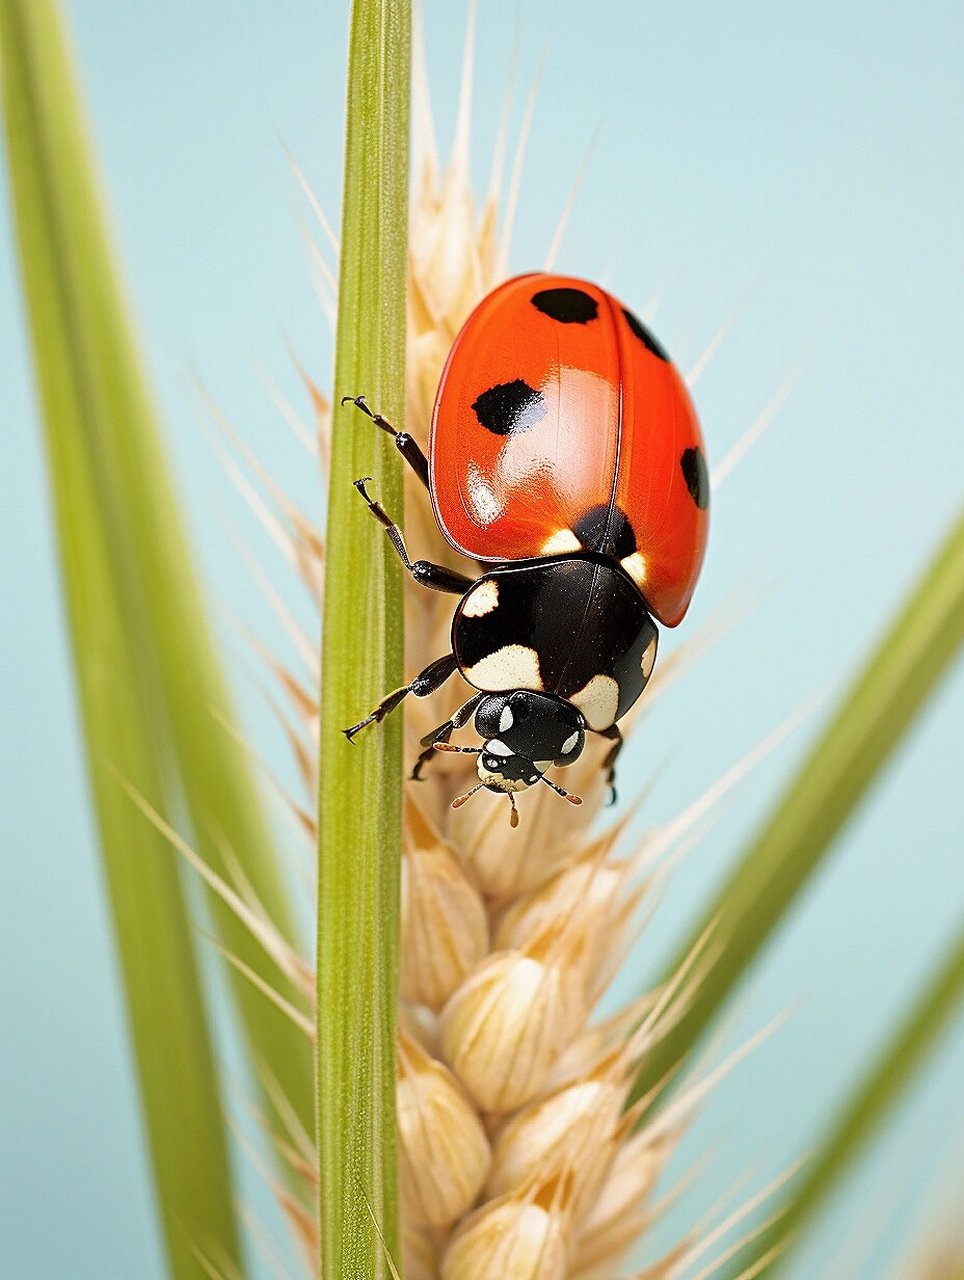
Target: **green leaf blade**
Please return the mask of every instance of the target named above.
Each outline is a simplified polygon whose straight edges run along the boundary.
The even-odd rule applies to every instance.
[[[60,258],[61,246],[48,177],[50,113],[71,110],[69,73],[55,10],[43,2],[28,9],[16,0],[0,0],[0,54],[10,174],[25,293],[34,335],[33,353],[44,416],[47,454],[89,768],[157,1196],[171,1274],[181,1280],[200,1280],[205,1274],[195,1250],[238,1261],[239,1251],[226,1138],[216,1071],[179,869],[165,839],[147,824],[118,784],[118,772],[159,811],[165,808],[164,770],[153,721],[157,689],[145,675],[131,646],[125,610],[111,565],[110,540],[114,535],[97,496],[97,480],[85,442],[88,402],[68,318],[71,308]],[[37,41],[42,39],[46,57],[59,58],[62,78],[52,90],[44,59],[37,58]]]
[[[687,1057],[821,862],[838,834],[964,643],[964,518],[962,514],[857,678],[758,835],[712,903],[669,972],[673,971],[710,928],[718,954],[679,1020],[643,1062],[633,1089],[633,1100],[642,1097]]]
[[[403,679],[403,628],[401,576],[397,558],[351,484],[357,477],[372,476],[372,491],[396,520],[402,517],[401,466],[390,440],[351,406],[338,407],[340,396],[360,394],[400,428],[403,424],[410,54],[410,11],[406,0],[356,1],[352,8],[338,324],[335,363],[335,412],[328,524],[324,630],[319,833],[317,1106],[320,1162],[321,1265],[324,1276],[387,1276],[386,1249],[397,1259],[398,1227],[394,1101],[394,1059],[399,921],[401,714],[397,713],[350,744],[342,734]]]
[[[165,849],[171,877],[146,903],[138,901],[133,881],[120,882],[123,857],[151,846],[153,838],[128,797],[122,798],[137,826],[126,825],[113,802],[116,780],[103,783],[98,772],[105,759],[164,816],[188,810],[193,842],[209,866],[226,876],[229,848],[268,914],[285,937],[294,934],[290,911],[250,769],[230,731],[230,704],[206,619],[206,603],[191,559],[107,231],[78,88],[57,6],[52,0],[0,0],[5,111],[18,238],[48,443],[79,683],[85,703],[85,725],[136,1043],[147,1035],[137,1020],[152,1021],[151,991],[185,969],[168,950],[180,946],[187,928],[172,851]],[[266,1065],[306,1128],[312,1124],[311,1050],[307,1039],[244,976],[231,975],[253,1059]],[[213,901],[218,930],[226,948],[296,1004],[299,997],[231,910]],[[196,1076],[209,1078],[207,1111],[221,1122],[206,1033],[198,1009],[186,997],[175,1005],[196,1021],[152,1056],[138,1049],[143,1091],[147,1067],[170,1045],[187,1059],[197,1049]],[[231,1223],[201,1233],[228,1258],[237,1255],[226,1161],[213,1159],[207,1170],[210,1195],[228,1207]],[[168,1090],[168,1114],[146,1103],[168,1128],[151,1136],[153,1149],[180,1147],[182,1161],[192,1156],[178,1132],[180,1101]],[[183,1231],[189,1221],[176,1186],[194,1187],[191,1177],[171,1178],[157,1172],[163,1213]],[[151,769],[114,733],[127,700],[132,721],[150,741]],[[155,904],[167,923],[154,922],[155,948],[137,947],[141,917]],[[97,598],[114,628],[99,649],[88,598]],[[204,1145],[216,1153],[225,1144],[212,1136]],[[96,571],[105,581],[96,589],[88,579]],[[153,966],[147,974],[131,972],[138,965]]]
[[[198,850],[213,869],[226,876],[225,845],[234,853],[269,916],[287,936],[294,934],[290,911],[253,781],[239,745],[224,726],[233,718],[206,617],[206,603],[195,572],[108,235],[82,112],[55,6],[48,0],[30,6],[22,0],[4,0],[6,12],[18,17],[33,73],[37,191],[50,216],[34,227],[20,220],[21,236],[35,258],[45,253],[58,277],[58,301],[32,319],[35,335],[60,325],[69,338],[69,364],[59,373],[47,413],[53,423],[60,422],[60,400],[73,401],[89,460],[91,492],[109,531],[106,548],[121,601],[129,644],[139,653],[141,677],[154,683],[156,720],[166,736],[168,755],[186,801]],[[312,1113],[310,1048],[293,1026],[243,977],[232,975],[235,993],[253,1053],[268,1065],[305,1125],[310,1128]],[[299,999],[234,914],[216,900],[213,909],[224,945],[290,999]]]

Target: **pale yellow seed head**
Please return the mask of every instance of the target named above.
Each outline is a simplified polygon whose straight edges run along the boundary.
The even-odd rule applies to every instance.
[[[425,1230],[418,1229],[403,1221],[402,1228],[402,1251],[403,1273],[406,1280],[438,1280],[439,1270],[439,1244],[433,1233]]]
[[[495,1197],[525,1186],[541,1173],[570,1170],[572,1180],[571,1199],[581,1202],[597,1188],[607,1169],[615,1149],[612,1141],[619,1121],[625,1090],[609,1080],[591,1079],[577,1082],[527,1106],[506,1123],[494,1141],[492,1165],[486,1187],[486,1195]]]
[[[675,1145],[675,1139],[664,1138],[654,1142],[642,1132],[620,1146],[594,1204],[586,1210],[575,1225],[569,1280],[608,1280],[625,1252],[636,1242],[645,1223],[645,1207],[657,1180]]]
[[[449,1000],[440,1017],[440,1044],[445,1058],[483,1110],[493,1112],[512,1111],[538,1095],[559,1052],[586,1016],[583,977],[556,958],[541,959],[519,951],[496,952],[483,962]]]
[[[584,825],[580,818],[574,822],[574,808],[546,787],[537,784],[517,799],[521,821],[515,833],[509,827],[509,806],[505,796],[483,791],[451,816],[449,831],[466,864],[487,896],[497,899],[510,899],[540,886],[562,866],[572,859]]]
[[[402,931],[400,957],[400,991],[403,998],[438,1010],[488,951],[489,933],[485,904],[479,892],[448,845],[436,837],[411,803],[407,804],[407,838],[402,867]]]
[[[563,1280],[566,1272],[565,1218],[553,1205],[518,1197],[507,1197],[502,1200],[493,1202],[472,1216],[453,1238],[443,1256],[440,1274],[442,1280]]]
[[[625,876],[616,866],[583,859],[552,876],[546,883],[518,898],[500,914],[493,935],[493,945],[504,947],[524,946],[528,939],[572,912],[574,907],[581,907],[588,896],[599,912],[607,911]]]
[[[625,872],[617,865],[610,865],[593,858],[583,860],[559,872],[545,884],[514,902],[503,912],[494,931],[493,945],[499,948],[524,948],[543,931],[552,926],[566,928],[583,953],[587,979],[592,986],[597,973],[603,968],[617,941],[612,932],[612,923],[617,914],[616,905],[619,893],[625,881]]]
[[[470,1208],[485,1180],[490,1164],[490,1146],[480,1119],[460,1084],[446,1067],[429,1056],[416,1041],[403,1032],[399,1035],[397,1097],[399,1148],[399,1174],[405,1220],[413,1226],[448,1227]]]
[[[588,1012],[615,970],[641,890],[611,856],[620,825],[591,841],[587,834],[607,798],[601,762],[610,745],[591,736],[579,761],[546,775],[583,799],[576,808],[540,784],[519,795],[520,827],[511,830],[507,796],[481,793],[456,812],[450,801],[477,782],[472,755],[439,754],[428,766],[424,785],[406,789],[397,1093],[403,1275],[412,1280],[612,1280],[620,1258],[648,1223],[650,1191],[672,1144],[625,1136],[630,1122],[621,1110],[626,1062],[621,1050],[647,1010],[638,1003],[588,1028]],[[416,69],[407,319],[405,427],[426,447],[437,383],[456,335],[473,308],[506,274],[497,175],[479,217],[468,184],[467,127],[452,163],[442,171],[428,146],[427,87]],[[453,599],[413,590],[406,592],[406,654],[408,675],[450,648]],[[406,468],[405,537],[416,553],[469,574],[471,566],[443,539],[424,488]],[[317,791],[318,681],[299,681],[278,667],[277,672],[297,712],[290,738],[309,794]],[[434,696],[405,703],[406,764],[413,764],[421,740],[473,692],[456,677]],[[293,553],[301,577],[320,602],[325,548],[321,536],[294,517]],[[293,1228],[318,1274],[317,1223],[293,1196],[284,1193]],[[330,457],[331,407],[309,380],[323,466]],[[560,527],[545,551],[565,552],[578,546],[571,530]],[[479,743],[471,720],[452,742]],[[647,570],[637,554],[623,565],[638,577]],[[318,1158],[303,1161],[310,1179]]]

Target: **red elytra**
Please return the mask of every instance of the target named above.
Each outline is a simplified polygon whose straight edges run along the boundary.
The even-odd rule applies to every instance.
[[[440,381],[432,420],[429,462],[433,508],[441,530],[455,549],[482,562],[508,562],[580,550],[603,550],[615,556],[635,580],[651,612],[666,626],[676,626],[686,613],[703,561],[708,528],[709,489],[701,432],[693,405],[680,375],[642,322],[616,298],[592,283],[561,275],[533,273],[507,281],[482,300],[455,340]]]

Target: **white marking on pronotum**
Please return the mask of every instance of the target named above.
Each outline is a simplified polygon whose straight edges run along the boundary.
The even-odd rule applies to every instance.
[[[487,691],[498,691],[519,688],[542,690],[543,686],[538,654],[532,648],[512,643],[481,659],[473,666],[465,670],[466,679],[477,688]]]
[[[482,582],[479,586],[469,593],[462,608],[463,615],[472,618],[480,617],[492,612],[497,608],[499,595],[497,582],[491,579]]]
[[[569,699],[582,713],[590,727],[596,730],[605,729],[615,723],[619,696],[619,687],[615,679],[610,676],[601,674],[595,676],[579,691]]]
[[[641,588],[646,584],[648,567],[645,557],[637,550],[620,561],[622,566],[637,585]]]
[[[657,649],[657,638],[654,636],[644,651],[641,658],[641,672],[644,680],[648,680],[652,673],[656,659]]]
[[[572,529],[568,528],[561,528],[551,535],[541,544],[540,551],[542,555],[553,555],[582,550],[582,544]]]
[[[578,742],[579,735],[578,731],[570,736],[563,744],[562,749],[562,754],[567,754],[574,749]]]
[[[514,718],[510,707],[506,704],[501,713],[499,723],[499,728],[500,732],[504,732],[511,728],[514,722]]]

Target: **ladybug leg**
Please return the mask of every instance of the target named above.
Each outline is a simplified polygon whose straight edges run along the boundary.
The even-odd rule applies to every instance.
[[[422,781],[421,769],[435,756],[435,743],[448,743],[453,732],[466,724],[485,695],[479,692],[461,706],[450,719],[444,722],[420,741],[425,749],[420,753],[410,778]]]
[[[388,694],[368,716],[353,726],[342,731],[351,743],[354,739],[355,735],[370,724],[380,722],[398,706],[410,692],[417,697],[425,697],[437,690],[457,669],[457,661],[454,655],[450,653],[434,661],[415,677],[410,684],[401,687]]]
[[[373,412],[367,403],[364,396],[344,396],[340,404],[352,403],[370,418],[376,426],[392,436],[397,449],[427,489],[429,488],[428,462],[421,448],[413,436],[404,432],[398,432],[391,423],[380,414]]]
[[[610,790],[610,797],[609,801],[611,805],[616,803],[617,793],[614,782],[615,776],[615,766],[617,758],[624,744],[624,738],[618,725],[614,724],[610,728],[598,732],[599,736],[612,741],[613,745],[607,754],[603,762],[603,767],[606,771],[606,782]]]
[[[416,583],[433,590],[462,595],[473,585],[474,580],[436,563],[422,560],[411,562],[401,531],[378,502],[369,496],[366,486],[371,477],[366,477],[355,481],[354,485],[377,520],[382,524],[400,559]]]

